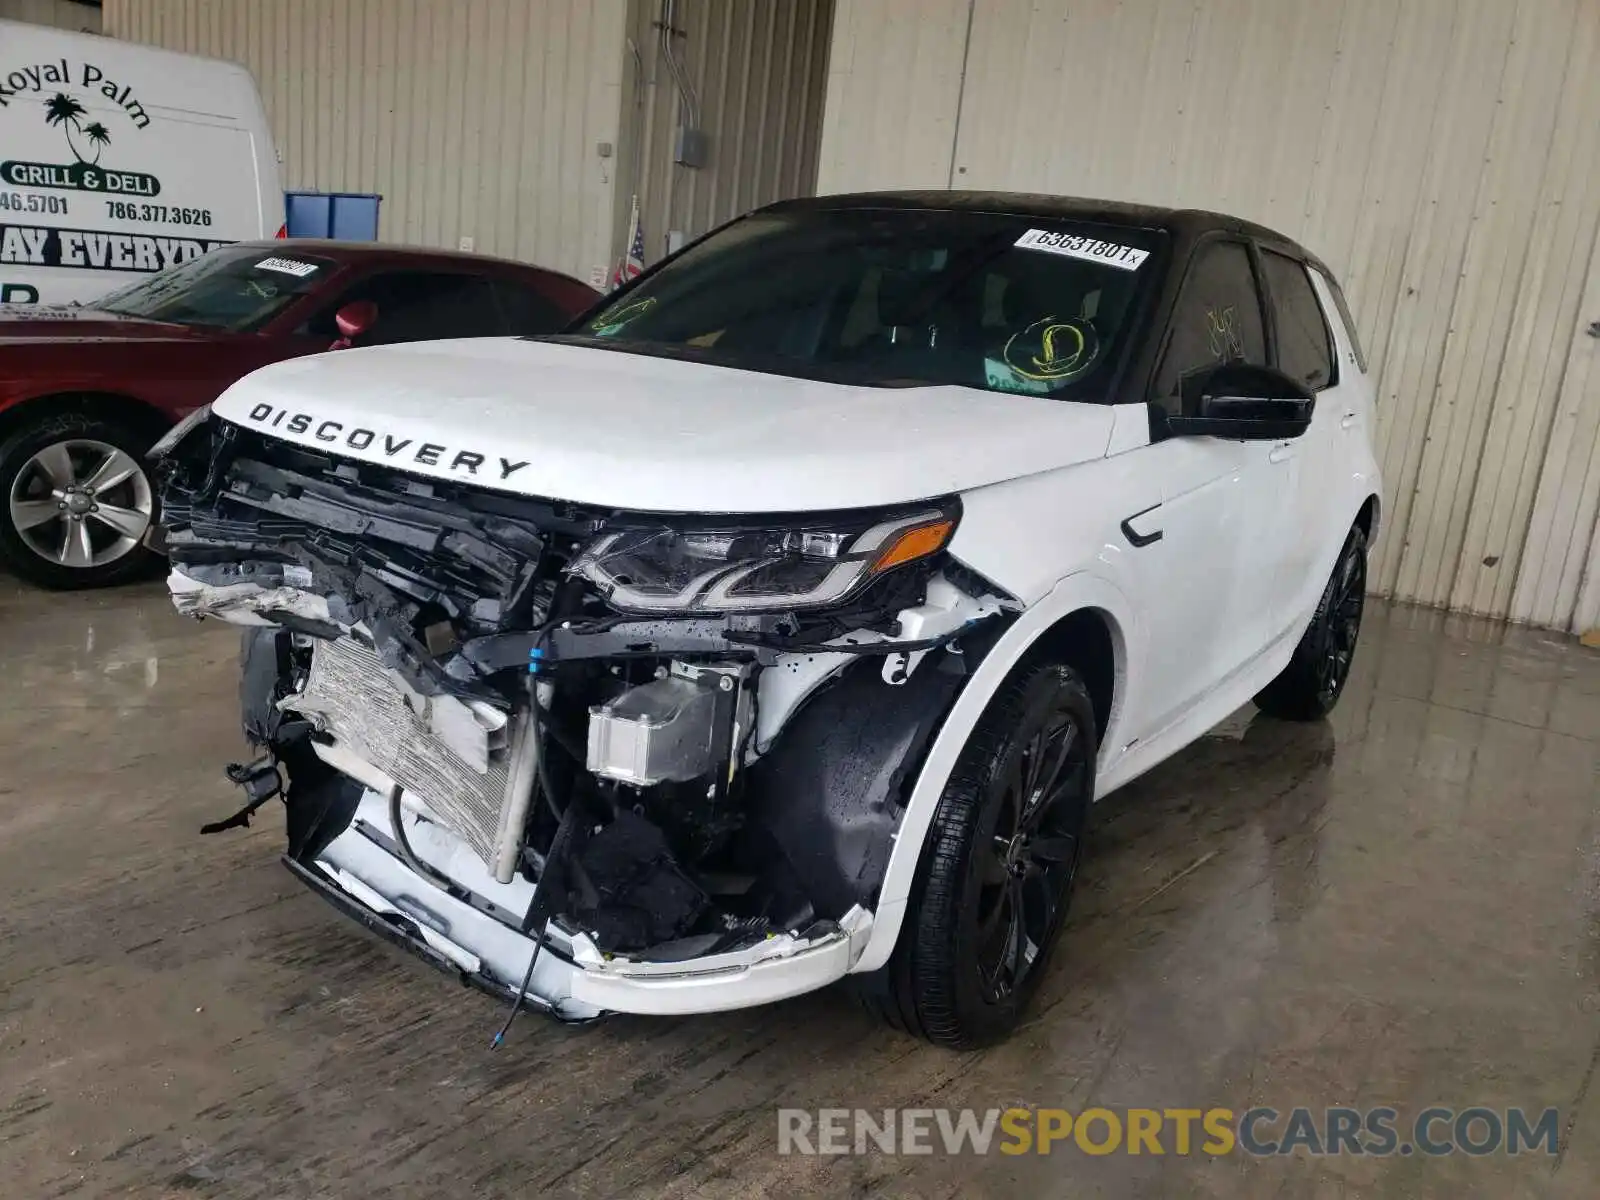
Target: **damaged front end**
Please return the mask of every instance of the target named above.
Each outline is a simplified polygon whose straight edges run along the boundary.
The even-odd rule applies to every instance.
[[[339,909],[467,981],[570,1020],[606,1012],[677,1013],[744,1007],[815,989],[847,974],[864,947],[901,811],[923,753],[974,661],[997,633],[1011,602],[945,552],[960,513],[955,501],[911,504],[899,510],[730,518],[639,516],[413,476],[211,419],[163,451],[163,533],[178,610],[243,624],[243,728],[261,758],[228,770],[247,795],[244,809],[207,830],[247,823],[253,809],[280,794],[287,808],[287,866]]]

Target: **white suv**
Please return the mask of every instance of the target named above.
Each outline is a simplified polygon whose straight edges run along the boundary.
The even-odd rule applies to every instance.
[[[1367,550],[1380,516],[1371,388],[1339,289],[1326,268],[1287,238],[1228,217],[1038,196],[872,194],[781,203],[733,221],[616,293],[565,336],[409,344],[292,361],[250,375],[163,444],[164,532],[178,608],[244,624],[244,727],[263,755],[229,769],[248,799],[226,828],[275,795],[287,804],[288,867],[342,911],[472,983],[560,1018],[724,1010],[793,996],[850,976],[888,1020],[941,1044],[971,1047],[1014,1028],[1059,937],[1079,863],[1087,806],[1180,749],[1248,699],[1286,719],[1320,719],[1340,696],[1360,630]]]

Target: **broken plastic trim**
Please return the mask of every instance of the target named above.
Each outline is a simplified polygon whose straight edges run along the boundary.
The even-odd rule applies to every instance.
[[[743,1006],[809,990],[844,975],[861,951],[904,800],[904,784],[1008,598],[943,577],[961,569],[941,551],[885,573],[849,605],[822,611],[644,617],[621,615],[567,568],[583,543],[626,518],[471,492],[251,437],[215,438],[213,429],[182,447],[172,501],[175,598],[182,610],[265,626],[246,665],[246,718],[255,740],[279,750],[284,713],[316,719],[320,733],[278,752],[287,760],[291,858],[397,938],[409,939],[500,995],[534,995],[565,1018],[605,1009],[670,1013]],[[585,769],[585,754],[567,745],[580,718],[659,672],[727,670],[762,693],[705,776],[711,785],[642,795],[625,810],[649,829],[622,829],[620,797],[601,783],[552,810],[558,832],[591,811],[571,864],[549,839],[551,821],[510,809],[508,781],[450,796],[458,777],[436,779],[417,758],[386,758],[383,746],[417,747],[419,739],[391,733],[420,726],[481,776],[484,756],[507,747],[471,724],[486,703],[502,721],[521,709],[532,669],[559,671],[550,737],[566,749],[559,780],[569,798],[564,771]],[[340,697],[355,698],[346,713],[391,712],[389,689],[409,716],[375,742],[338,725]],[[311,688],[325,653],[338,643],[364,660],[357,686]],[[760,897],[725,903],[710,877],[731,871],[759,878]],[[508,831],[519,838],[509,873],[486,845],[503,848]],[[410,793],[398,820],[385,801],[400,780]],[[202,442],[223,447],[208,464],[191,454]]]
[[[534,942],[510,911],[528,907],[534,885],[520,879],[509,885],[496,885],[480,862],[459,852],[464,844],[450,830],[425,820],[412,826],[427,833],[417,852],[436,867],[453,862],[460,877],[454,893],[416,892],[414,874],[379,840],[362,829],[385,821],[383,797],[370,791],[361,799],[354,821],[320,851],[290,856],[296,875],[342,911],[465,982],[509,1000],[516,992],[509,982],[525,973]],[[835,922],[823,921],[801,931],[776,934],[745,947],[677,961],[651,961],[636,954],[605,955],[587,934],[574,932],[552,919],[528,994],[533,1004],[564,1020],[591,1018],[607,1010],[670,1016],[738,1008],[802,994],[842,978],[863,950],[872,927],[872,913],[857,907]]]
[[[286,853],[280,861],[306,887],[345,916],[356,921],[380,937],[461,983],[508,1003],[514,1003],[522,993],[481,970],[471,970],[429,945],[413,922],[403,920],[397,915],[385,915],[358,901],[342,888],[329,880],[318,867],[305,865]],[[592,1023],[606,1014],[570,1017],[541,997],[529,994],[523,1002],[545,1015],[566,1024],[580,1025]]]
[[[245,805],[229,817],[202,825],[199,831],[201,835],[210,835],[237,828],[248,828],[254,813],[270,799],[282,795],[284,786],[276,754],[269,754],[246,764],[232,763],[224,770],[228,779],[244,790],[247,800]]]

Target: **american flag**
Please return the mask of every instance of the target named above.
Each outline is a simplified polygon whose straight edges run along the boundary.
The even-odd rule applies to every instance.
[[[640,275],[644,269],[645,247],[641,215],[636,195],[633,200],[630,222],[629,248],[625,256],[618,264],[613,277],[613,288],[618,287]]]

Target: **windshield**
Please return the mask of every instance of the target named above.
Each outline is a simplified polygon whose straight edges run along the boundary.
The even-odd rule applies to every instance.
[[[1155,230],[965,212],[872,209],[817,210],[757,214],[733,223],[681,255],[583,323],[576,338],[613,349],[693,358],[763,372],[890,386],[953,384],[1006,392],[1090,399],[1105,390],[1126,337],[1135,295],[1157,265],[1149,260],[1163,235]]]
[[[249,249],[218,249],[165,270],[92,303],[95,308],[113,313],[164,322],[242,332],[253,331],[289,305],[299,295],[314,288],[335,269],[331,260],[286,251],[275,253],[257,247]]]

